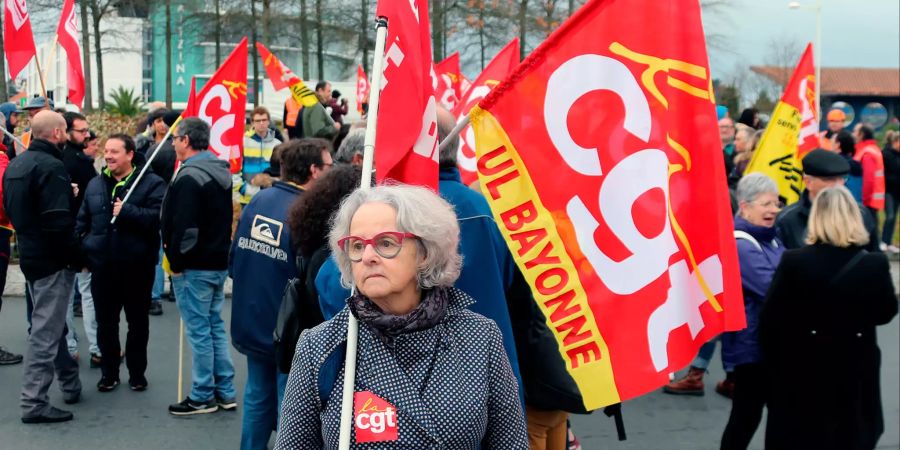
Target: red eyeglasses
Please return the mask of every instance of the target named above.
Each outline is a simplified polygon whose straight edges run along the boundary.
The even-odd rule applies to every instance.
[[[371,244],[376,253],[382,257],[389,259],[396,257],[402,249],[403,239],[410,238],[417,239],[416,234],[391,231],[385,231],[377,234],[370,239],[366,239],[356,236],[348,236],[341,238],[338,242],[339,247],[346,253],[352,262],[360,262],[367,245]]]

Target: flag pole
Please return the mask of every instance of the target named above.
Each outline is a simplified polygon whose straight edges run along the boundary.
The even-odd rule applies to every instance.
[[[40,62],[38,57],[35,53],[34,59],[39,79],[41,85],[41,89],[43,98],[48,99],[47,94],[43,72],[41,68]]]
[[[2,130],[4,134],[8,136],[21,146],[21,148],[25,149],[28,148],[24,145],[22,141],[15,136],[4,127],[0,125],[0,130]]]
[[[47,77],[45,72],[54,65],[55,61],[55,57],[57,50],[58,37],[58,33],[56,33],[53,38],[51,42],[49,53],[45,61],[42,74],[42,88],[44,81]],[[44,92],[44,96],[47,97],[46,90],[45,88]],[[37,70],[41,70],[39,65]],[[37,62],[37,55],[35,58]]]
[[[183,399],[182,395],[183,393],[183,365],[184,343],[184,331],[183,318],[180,318],[179,323],[179,348],[178,375],[177,398],[176,402],[181,402]],[[174,290],[173,293],[174,296]]]
[[[440,142],[439,147],[439,153],[443,151],[447,145],[449,145],[450,140],[459,135],[465,127],[469,125],[470,121],[468,114],[460,120],[446,137]]]
[[[161,148],[171,135],[173,131],[181,121],[183,117],[179,116],[178,118],[169,129],[160,142],[148,158],[145,164],[132,184],[122,201],[123,206],[128,201],[135,187],[141,180],[148,169],[152,161],[157,155]],[[110,223],[114,224],[118,216],[113,216]]]
[[[384,51],[385,47],[388,23],[386,17],[378,17],[376,21],[376,37],[373,68],[371,75],[370,99],[364,143],[364,148],[361,184],[361,189],[366,190],[370,188],[372,177],[379,101],[383,75]],[[355,387],[358,328],[358,322],[354,315],[348,314],[347,342],[345,359],[339,443],[339,450],[349,450],[353,419],[353,395]]]

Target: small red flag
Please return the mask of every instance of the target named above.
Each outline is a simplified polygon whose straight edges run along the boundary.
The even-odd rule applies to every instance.
[[[361,115],[363,112],[363,104],[368,102],[370,89],[370,85],[362,65],[358,65],[357,88],[356,92],[357,110]]]
[[[437,191],[438,179],[438,138],[436,118],[436,103],[433,93],[431,47],[428,13],[428,4],[426,0],[380,0],[377,6],[377,16],[388,18],[389,24],[385,55],[385,66],[378,114],[375,161],[378,182],[390,179],[409,184],[426,185]],[[372,74],[375,78],[383,74]]]
[[[464,116],[514,69],[519,63],[519,39],[515,38],[499,51],[469,88],[458,104],[456,108],[452,111],[457,118],[457,122]],[[477,174],[475,148],[475,138],[470,126],[466,126],[460,133],[459,146],[457,161],[463,183],[469,185],[478,179]]]
[[[241,169],[247,86],[248,40],[245,36],[238,45],[195,97],[189,98],[187,106],[181,118],[196,116],[210,124],[209,148],[218,158],[230,162],[231,173],[238,173]],[[194,84],[192,79],[192,93],[194,90]]]
[[[4,15],[4,44],[10,77],[14,80],[36,54],[29,14],[26,5],[26,0],[5,0]]]
[[[67,69],[68,101],[73,104],[77,105],[79,109],[83,108],[83,101],[85,94],[85,81],[82,66],[81,55],[78,43],[77,23],[74,4],[74,0],[65,0],[57,31],[58,41],[61,47],[65,50],[68,62]]]
[[[460,84],[461,83],[459,53],[455,52],[442,61],[434,65],[436,78],[435,79],[435,96],[439,103],[447,110],[452,111],[456,108],[462,95],[460,91]]]

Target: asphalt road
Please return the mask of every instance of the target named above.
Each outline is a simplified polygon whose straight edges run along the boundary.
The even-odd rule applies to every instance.
[[[178,315],[174,303],[164,302],[165,315],[150,318],[151,330],[148,373],[149,389],[141,393],[130,391],[125,384],[112,393],[98,393],[95,388],[100,369],[91,369],[84,359],[81,363],[81,377],[84,388],[82,402],[69,408],[75,413],[75,420],[67,423],[44,425],[25,425],[21,423],[18,402],[21,384],[22,365],[0,367],[0,450],[89,449],[155,449],[188,448],[193,450],[237,448],[239,443],[241,404],[236,412],[220,412],[188,418],[177,418],[167,414],[167,406],[177,400],[178,334]],[[716,449],[730,411],[730,401],[713,393],[714,384],[724,376],[717,353],[707,380],[706,395],[702,397],[677,397],[655,392],[626,403],[623,410],[628,440],[617,442],[613,421],[600,413],[572,418],[573,427],[585,449]],[[896,318],[892,323],[879,329],[879,340],[882,350],[882,385],[886,430],[878,448],[900,449],[900,328]],[[0,323],[0,345],[21,354],[25,346],[25,303],[22,297],[9,297],[4,299]],[[233,350],[239,399],[242,395],[246,373],[245,358]],[[833,377],[839,383],[842,372],[854,368],[835,365],[833,373],[807,375]],[[58,406],[64,406],[56,383],[51,388],[51,401]],[[761,449],[764,429],[762,425],[750,448]],[[89,354],[83,338],[79,347],[82,355]],[[226,324],[230,316],[230,299],[225,308]],[[185,344],[185,363],[189,369],[189,350]],[[895,280],[899,280],[897,262],[893,262]],[[83,333],[81,319],[77,319],[79,333]],[[185,390],[189,383],[186,369]],[[123,367],[123,380],[128,378]]]

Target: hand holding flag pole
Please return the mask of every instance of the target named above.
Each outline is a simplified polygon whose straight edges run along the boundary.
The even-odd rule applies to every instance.
[[[384,53],[387,34],[387,18],[379,17],[376,21],[376,38],[373,68],[366,131],[364,142],[364,148],[361,184],[361,189],[369,189],[371,185],[373,167],[378,109],[383,78]],[[347,343],[344,368],[345,372],[343,384],[341,417],[339,439],[339,450],[349,450],[350,446],[353,416],[353,396],[355,383],[358,329],[358,321],[351,313],[348,317]]]
[[[164,144],[169,138],[185,116],[185,113],[192,114],[195,101],[195,92],[196,80],[192,76],[189,99],[185,109],[168,130],[158,145],[154,149],[131,186],[122,200],[123,205],[128,201],[135,187],[141,180],[152,162]],[[113,216],[110,223],[114,225],[118,216]]]
[[[4,134],[8,136],[12,139],[20,146],[24,149],[27,148],[20,139],[15,136],[4,127],[0,127],[0,130],[2,130]]]

